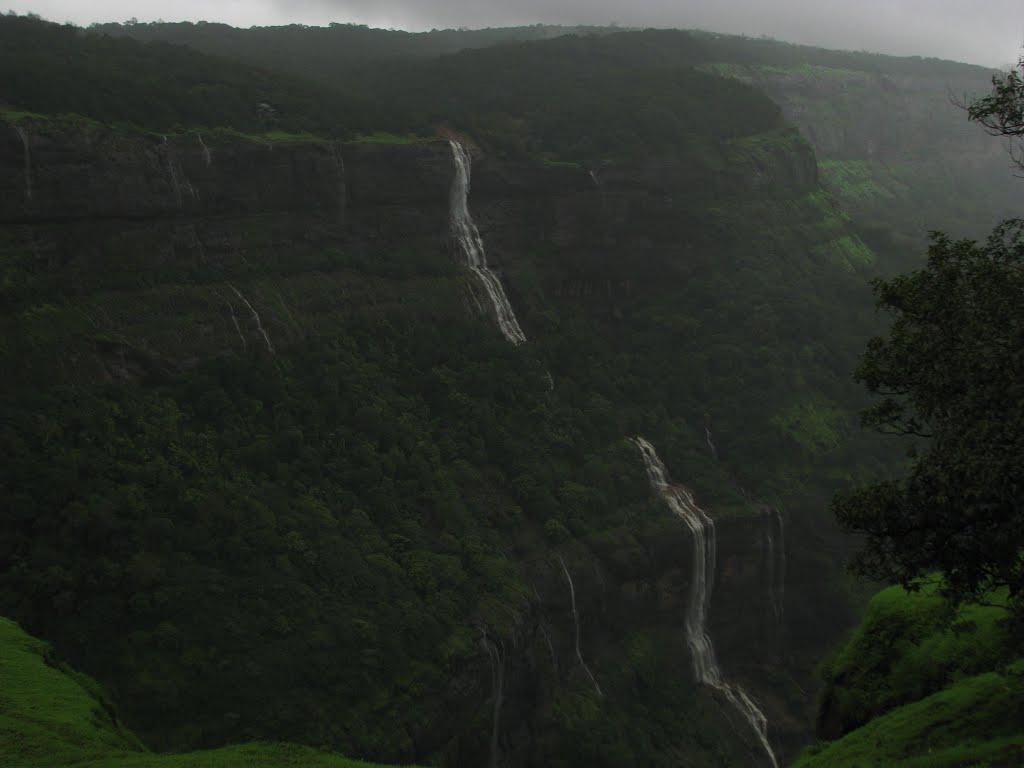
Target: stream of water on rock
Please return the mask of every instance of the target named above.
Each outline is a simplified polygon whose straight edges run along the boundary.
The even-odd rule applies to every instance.
[[[464,146],[455,140],[449,140],[453,154],[456,172],[452,185],[450,215],[452,233],[466,259],[467,266],[479,280],[494,307],[500,330],[507,340],[516,345],[526,341],[526,337],[519,324],[499,278],[487,265],[483,241],[468,209],[468,197],[471,179],[471,158]]]
[[[714,522],[695,502],[693,496],[686,488],[669,483],[667,471],[652,445],[640,435],[632,439],[641,451],[649,479],[653,488],[669,507],[686,525],[692,534],[693,544],[692,571],[689,596],[684,623],[687,640],[692,655],[697,682],[711,687],[723,695],[733,709],[750,725],[774,768],[778,768],[778,763],[767,737],[767,720],[762,711],[742,687],[725,681],[716,660],[713,645],[707,630],[707,615],[713,584],[715,569],[716,543]]]

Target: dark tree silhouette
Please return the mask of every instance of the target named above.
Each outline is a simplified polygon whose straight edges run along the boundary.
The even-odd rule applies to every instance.
[[[1024,589],[1024,339],[1024,220],[1011,220],[999,226],[983,246],[968,240],[956,241],[934,232],[925,269],[874,284],[879,306],[895,317],[888,336],[871,339],[855,377],[883,399],[862,415],[865,425],[885,433],[926,437],[925,447],[915,444],[908,453],[909,469],[904,479],[877,483],[834,498],[833,510],[844,527],[867,536],[866,545],[854,561],[855,570],[870,577],[899,582],[909,587],[935,571],[941,573],[947,593],[955,599],[975,598],[993,587],[1006,586],[1018,597]]]

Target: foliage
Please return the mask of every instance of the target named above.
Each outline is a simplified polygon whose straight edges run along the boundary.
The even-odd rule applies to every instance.
[[[106,123],[128,123],[152,130],[166,132],[177,126],[229,126],[250,134],[282,129],[293,134],[305,130],[342,137],[358,129],[373,129],[375,122],[387,121],[386,108],[375,110],[361,102],[283,74],[273,73],[165,43],[144,44],[134,40],[91,33],[72,26],[47,23],[35,18],[0,14],[0,71],[6,73],[0,86],[0,105],[15,111],[51,114],[75,113]]]
[[[1024,320],[1019,299],[1024,288],[1024,221],[1010,221],[999,227],[984,245],[934,234],[927,267],[909,275],[874,283],[879,306],[895,315],[889,335],[871,339],[857,373],[858,380],[883,399],[863,414],[865,424],[881,432],[927,438],[924,448],[910,448],[911,468],[907,478],[877,483],[836,498],[833,507],[843,526],[867,535],[866,545],[855,562],[861,573],[910,585],[935,570],[941,571],[948,592],[960,600],[1005,584],[1016,597],[1024,587],[1024,517],[1019,490],[1024,479],[1018,458],[1024,451]]]
[[[860,625],[842,648],[823,666],[822,675],[826,688],[820,716],[829,720],[818,725],[832,733],[846,733],[876,717],[904,704],[917,701],[965,677],[997,669],[1012,653],[1013,644],[1007,620],[1005,592],[987,595],[985,604],[967,604],[953,610],[934,584],[912,594],[897,586],[886,589],[873,598]]]
[[[46,644],[27,635],[14,622],[0,617],[0,677],[4,682],[3,695],[0,699],[0,764],[25,768],[72,764],[94,768],[255,768],[262,766],[309,768],[374,768],[370,764],[351,760],[297,745],[264,743],[239,745],[203,752],[157,755],[149,752],[118,720],[111,704],[93,681],[56,660]]]
[[[973,101],[967,107],[969,119],[979,123],[992,135],[1015,138],[1024,137],[1024,81],[1019,70],[1024,68],[1024,55],[1018,62],[1018,69],[1013,69],[1003,75],[997,75],[992,77],[992,92],[988,95]],[[1016,164],[1024,169],[1024,155],[1018,151],[1012,155]]]
[[[963,766],[1018,766],[1024,754],[1024,736],[1019,725],[1024,719],[1024,663],[1000,673],[990,672],[963,680],[922,700],[904,706],[876,719],[835,742],[809,750],[793,764],[793,768],[881,768],[897,765],[907,768],[959,768]]]
[[[863,622],[844,646],[822,667],[826,688],[819,716],[819,733],[835,741],[810,748],[795,766],[801,768],[816,766],[949,766],[985,763],[1012,764],[1024,746],[1020,705],[1024,684],[1024,662],[1016,658],[1019,650],[1006,619],[1006,592],[987,595],[984,604],[965,604],[954,610],[933,585],[911,594],[899,587],[886,588],[871,601]]]
[[[540,621],[557,649],[528,696],[510,693],[504,711],[535,728],[529,747],[553,766],[741,763],[743,749],[711,700],[685,683],[692,671],[677,621],[648,604],[677,553],[650,554],[682,529],[652,495],[635,449],[623,437],[640,431],[655,441],[672,471],[714,514],[750,515],[749,495],[783,500],[794,519],[789,566],[816,574],[787,612],[830,627],[850,621],[832,552],[821,546],[820,502],[838,483],[872,474],[884,453],[841,427],[856,396],[847,374],[871,321],[860,272],[836,264],[820,247],[843,241],[849,223],[815,181],[809,150],[768,98],[748,86],[691,70],[700,40],[655,32],[611,38],[573,38],[339,72],[381,107],[349,120],[347,95],[281,110],[276,127],[200,99],[170,84],[167,110],[144,117],[153,130],[175,116],[222,146],[275,132],[354,130],[376,137],[434,134],[438,124],[468,133],[486,152],[491,179],[551,168],[582,178],[586,191],[556,208],[545,192],[497,199],[480,164],[473,209],[531,342],[515,350],[504,343],[487,316],[466,309],[466,279],[445,250],[443,203],[348,210],[343,233],[319,236],[323,223],[302,215],[187,222],[208,243],[205,255],[179,241],[171,259],[155,258],[165,235],[163,222],[67,224],[67,234],[98,253],[87,269],[50,268],[17,229],[5,233],[2,350],[19,364],[4,381],[0,438],[6,481],[0,491],[0,605],[105,683],[134,727],[153,745],[189,748],[244,738],[296,739],[376,758],[484,763],[493,698],[481,634],[518,651]],[[188,51],[45,28],[69,57],[96,54],[96,71],[136,92],[129,73],[161,66],[186,85],[198,70],[253,94],[276,85],[304,98],[319,91]],[[139,120],[130,99],[89,102],[45,61],[34,98],[105,119]],[[575,574],[585,654],[608,696],[599,700],[576,666],[561,667],[569,616],[561,573],[548,568],[557,552]],[[276,346],[274,356],[232,326],[227,279],[257,305]],[[582,169],[599,164],[621,175],[621,194],[595,192]],[[752,185],[753,170],[774,173],[770,195]],[[411,146],[374,147],[385,163]],[[801,632],[792,647],[811,648],[821,635]],[[408,110],[392,120],[384,101]],[[499,155],[532,162],[498,165]]]

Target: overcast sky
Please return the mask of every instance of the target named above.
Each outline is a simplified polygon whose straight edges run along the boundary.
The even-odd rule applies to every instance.
[[[350,22],[388,28],[415,30],[452,27],[479,27],[542,23],[565,24],[608,24],[692,28],[752,35],[767,35],[783,40],[838,48],[946,58],[1000,67],[1016,61],[1024,41],[1024,2],[1017,0],[747,0],[12,0],[5,5],[18,12],[35,12],[47,19],[85,24],[100,21],[123,21],[136,16],[140,21],[163,20],[220,21],[239,26]]]

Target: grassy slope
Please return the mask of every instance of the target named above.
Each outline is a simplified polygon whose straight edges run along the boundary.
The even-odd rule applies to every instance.
[[[951,766],[1017,766],[1024,758],[1024,665],[1019,663],[1000,673],[992,672],[964,679],[920,701],[900,707],[797,761],[794,768],[833,768],[902,765],[917,768],[941,768]]]
[[[368,764],[296,745],[263,743],[236,745],[219,749],[172,755],[158,755],[147,752],[135,736],[116,720],[95,682],[52,660],[48,645],[23,632],[15,622],[0,618],[0,728],[0,766],[47,766],[66,765],[127,768],[229,768],[242,765],[247,768],[301,766],[305,768],[372,768]]]
[[[1007,614],[997,606],[968,605],[953,616],[932,589],[911,595],[896,586],[882,592],[871,602],[864,623],[822,671],[828,685],[822,717],[834,721],[846,736],[811,749],[795,764],[795,768],[907,765],[924,767],[1020,765],[1024,752],[1024,660],[1013,658],[1016,654],[1001,618]]]

